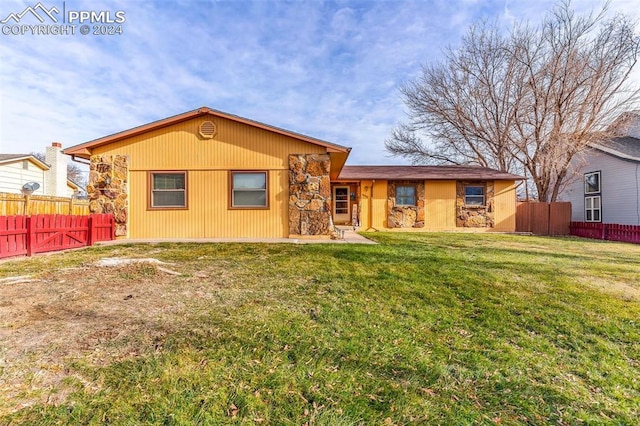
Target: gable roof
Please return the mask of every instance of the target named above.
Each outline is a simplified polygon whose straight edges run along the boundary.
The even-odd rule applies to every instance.
[[[615,137],[602,140],[591,144],[592,148],[597,150],[617,157],[622,159],[640,162],[640,139],[629,136],[622,136],[620,137]]]
[[[222,118],[249,125],[258,128],[294,138],[316,145],[327,148],[327,152],[349,153],[351,148],[325,141],[301,134],[231,114],[206,107],[201,108],[163,119],[107,136],[73,146],[65,149],[64,153],[69,155],[87,159],[91,156],[90,149],[115,142],[155,130],[170,126],[196,117],[209,115]]]
[[[492,169],[479,166],[459,166],[455,165],[437,166],[414,166],[407,165],[403,166],[344,166],[338,178],[340,180],[523,180],[524,177]]]
[[[27,160],[33,163],[37,166],[44,170],[49,170],[50,166],[45,163],[41,161],[36,157],[30,154],[0,154],[0,164],[7,164],[19,161]]]

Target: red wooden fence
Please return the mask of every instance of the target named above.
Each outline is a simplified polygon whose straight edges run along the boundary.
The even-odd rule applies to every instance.
[[[95,242],[113,240],[115,227],[113,215],[109,214],[94,214],[89,216],[55,215],[13,216],[0,216],[0,258],[23,255],[30,256],[37,253],[67,249],[93,245]]]
[[[634,225],[628,225],[610,224],[586,222],[571,222],[570,226],[571,230],[571,235],[588,238],[590,238],[635,243],[640,244],[640,226]]]

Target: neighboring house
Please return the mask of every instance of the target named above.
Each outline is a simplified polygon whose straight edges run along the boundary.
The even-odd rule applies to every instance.
[[[570,201],[572,205],[572,222],[597,222],[626,225],[640,225],[640,112],[625,113],[614,123],[610,129],[614,136],[591,144],[590,150],[574,162],[573,172],[576,177],[563,191],[559,198],[564,201]]]
[[[23,193],[23,186],[28,183],[33,182],[38,184],[39,188],[32,193],[35,195],[44,195],[45,183],[45,173],[49,170],[49,166],[30,154],[0,154],[0,192],[7,193]]]
[[[91,212],[114,212],[117,236],[133,238],[244,238],[328,237],[334,230],[334,224],[353,223],[359,216],[362,228],[429,230],[475,229],[485,231],[515,231],[515,183],[520,177],[478,167],[344,167],[350,148],[204,107],[198,109],[68,148],[64,153],[91,161],[88,191]]]
[[[51,147],[47,147],[44,162],[30,154],[0,154],[0,192],[8,193],[23,194],[27,193],[24,188],[25,184],[34,182],[38,184],[38,188],[30,193],[34,195],[45,195],[63,197],[73,197],[81,188],[66,177],[67,158],[62,152],[61,143],[53,142]]]

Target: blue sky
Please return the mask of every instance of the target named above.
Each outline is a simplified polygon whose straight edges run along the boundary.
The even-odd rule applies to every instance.
[[[418,76],[422,64],[438,60],[444,47],[456,44],[471,23],[480,19],[495,19],[507,29],[516,21],[528,20],[535,24],[556,2],[551,0],[494,1],[486,0],[358,1],[161,1],[127,0],[115,1],[41,0],[43,7],[69,11],[92,11],[125,12],[121,35],[70,34],[64,35],[0,34],[0,153],[41,151],[54,140],[67,147],[190,110],[206,106],[353,148],[348,164],[405,164],[407,160],[389,157],[383,146],[394,126],[404,119],[405,111],[397,86]],[[22,1],[1,0],[0,20],[37,4],[39,0]],[[612,0],[609,13],[619,11],[640,19],[636,0]],[[582,0],[572,2],[578,12],[601,6],[602,1]],[[24,16],[19,24],[39,24],[33,16]],[[640,83],[640,70],[636,70],[634,78]]]

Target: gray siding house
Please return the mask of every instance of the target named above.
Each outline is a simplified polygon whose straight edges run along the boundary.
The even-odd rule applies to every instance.
[[[581,222],[597,222],[627,225],[640,225],[640,111],[625,114],[612,125],[613,137],[592,144],[591,149],[575,162],[573,168],[575,177],[562,192],[559,198],[563,201],[570,201],[572,205],[572,221]]]

